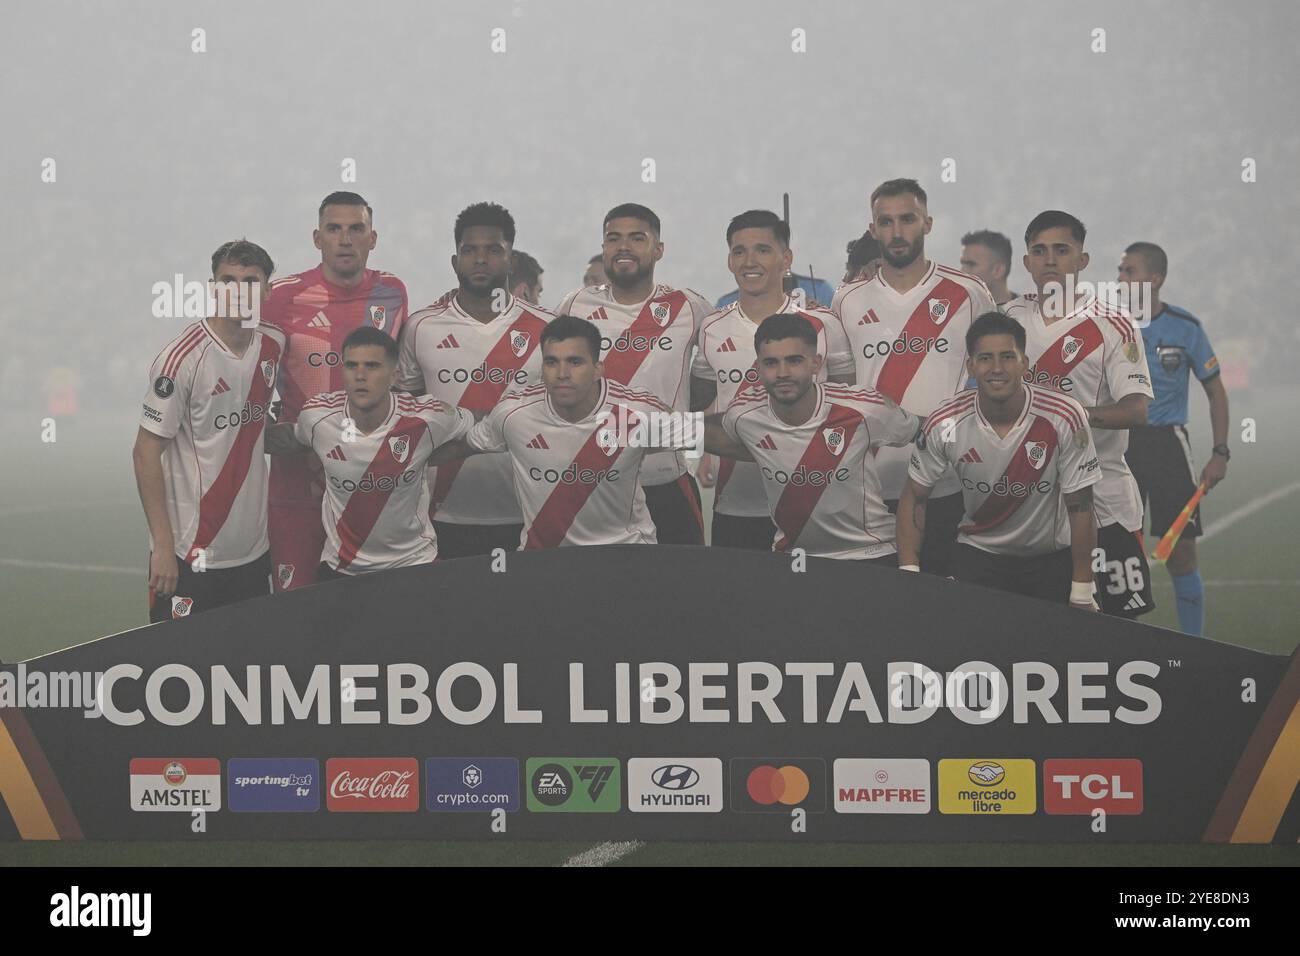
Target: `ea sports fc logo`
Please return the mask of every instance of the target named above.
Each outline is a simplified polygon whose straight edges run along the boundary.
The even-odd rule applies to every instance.
[[[329,476],[329,482],[334,489],[350,494],[356,492],[368,493],[376,491],[383,492],[390,492],[401,486],[409,485],[419,477],[422,469],[408,469],[397,476],[387,475],[377,475],[369,471],[358,481]]]

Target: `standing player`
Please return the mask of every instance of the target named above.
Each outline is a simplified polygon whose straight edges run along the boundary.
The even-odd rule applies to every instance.
[[[879,185],[871,195],[871,233],[881,245],[884,261],[877,275],[842,286],[831,306],[843,325],[856,365],[856,384],[872,388],[922,417],[928,414],[963,387],[967,377],[964,346],[966,332],[975,317],[994,308],[991,296],[980,279],[927,260],[923,244],[932,227],[925,190],[912,179],[895,179]],[[962,508],[960,489],[954,476],[943,476],[929,505],[929,529],[920,563],[924,572],[947,575]],[[894,510],[906,478],[909,454],[906,449],[882,448],[877,458],[883,497]]]
[[[893,518],[881,497],[874,453],[880,445],[903,446],[913,442],[921,421],[874,390],[818,382],[823,364],[824,335],[805,314],[772,314],[761,322],[753,338],[763,388],[744,388],[721,416],[706,418],[706,443],[711,449],[726,445],[733,456],[754,458],[765,490],[767,505],[778,530],[769,543],[771,550],[785,553],[798,546],[814,557],[863,560],[896,567]]]
[[[1012,244],[1006,236],[990,230],[980,230],[968,233],[962,237],[961,269],[982,280],[990,291],[995,305],[1000,309],[1007,303],[1019,297],[1008,289],[1008,278],[1011,267]]]
[[[883,254],[879,243],[869,230],[857,239],[850,241],[846,247],[847,257],[845,271],[841,285],[861,280],[869,280],[875,277],[883,264]]]
[[[325,580],[431,562],[438,557],[437,539],[429,521],[425,476],[427,460],[437,446],[465,435],[474,422],[471,413],[432,399],[420,399],[393,391],[398,359],[397,343],[379,329],[362,326],[349,335],[341,347],[344,390],[315,396],[304,404],[294,424],[282,423],[271,428],[271,449],[277,456],[312,450],[324,469],[326,487],[320,518],[326,536],[316,580]]]
[[[460,286],[444,303],[420,310],[411,316],[403,335],[397,383],[399,388],[417,395],[428,394],[449,405],[486,415],[508,389],[521,389],[537,380],[541,368],[540,335],[553,315],[506,292],[516,228],[509,211],[494,203],[480,202],[463,209],[454,223],[455,252],[450,261]],[[517,501],[509,462],[501,455],[456,462],[430,469],[430,515],[445,559],[490,554],[496,547],[512,551],[518,544],[523,520]]]
[[[372,209],[361,196],[350,192],[335,192],[326,197],[319,208],[314,242],[322,257],[319,267],[276,281],[262,310],[263,319],[285,335],[287,342],[278,388],[282,404],[280,420],[293,423],[307,399],[342,388],[340,345],[353,330],[366,325],[397,339],[408,310],[406,286],[394,275],[367,268],[368,257],[377,242]],[[275,457],[271,464],[268,524],[275,585],[278,591],[311,584],[325,540],[320,518],[323,487],[319,465],[312,456]]]
[[[979,316],[967,333],[968,367],[978,386],[961,392],[929,415],[911,458],[908,480],[897,512],[898,563],[906,570],[917,571],[927,525],[927,499],[945,472],[956,472],[963,488],[964,514],[953,562],[954,577],[960,580],[1095,611],[1092,557],[1097,538],[1092,510],[1092,490],[1102,477],[1082,406],[1067,396],[1024,382],[1026,333],[1017,321],[995,311]]]
[[[1218,360],[1199,321],[1188,312],[1159,299],[1169,264],[1165,252],[1154,243],[1138,242],[1128,246],[1119,268],[1119,282],[1149,282],[1152,319],[1142,333],[1154,394],[1145,426],[1131,428],[1126,457],[1144,502],[1150,498],[1151,536],[1159,541],[1195,491],[1187,431],[1189,370],[1194,372],[1209,400],[1213,440],[1212,453],[1199,478],[1211,490],[1225,477],[1230,453],[1227,443],[1229,414],[1228,398],[1220,376]],[[1199,505],[1166,561],[1175,592],[1180,631],[1198,636],[1204,633],[1204,589],[1197,565],[1195,539],[1202,534]]]
[[[609,284],[575,291],[565,297],[556,312],[590,319],[601,332],[604,375],[610,380],[650,394],[675,411],[688,411],[690,354],[702,319],[714,309],[695,291],[674,289],[654,281],[655,266],[664,253],[659,217],[645,206],[629,203],[612,208],[604,220],[603,265]],[[699,489],[680,452],[664,451],[648,455],[640,473],[659,544],[702,544],[704,540]]]
[[[1053,210],[1038,214],[1027,228],[1024,264],[1039,293],[1007,303],[1002,309],[1025,327],[1030,368],[1025,377],[1030,383],[1068,394],[1085,406],[1101,464],[1102,479],[1093,493],[1098,530],[1097,584],[1102,612],[1133,619],[1154,607],[1147,560],[1141,535],[1143,513],[1137,484],[1124,459],[1129,428],[1145,424],[1152,393],[1141,334],[1123,310],[1103,303],[1094,295],[1072,296],[1078,275],[1088,264],[1083,223],[1069,213]]]
[[[266,504],[267,471],[262,447],[272,390],[284,343],[280,334],[264,325],[244,328],[233,290],[247,290],[263,301],[274,263],[262,248],[244,239],[223,244],[212,256],[212,279],[220,284],[217,315],[187,326],[154,359],[133,455],[135,476],[150,531],[149,596],[151,622],[182,617],[270,592]]]
[[[603,254],[598,254],[590,258],[582,280],[584,287],[600,286],[605,284],[607,280],[604,271]]]
[[[600,359],[601,337],[593,323],[561,314],[541,332],[542,381],[517,392],[507,393],[489,415],[476,424],[465,440],[450,443],[433,457],[438,465],[479,452],[497,452],[510,464],[525,522],[518,549],[528,550],[580,545],[656,543],[656,533],[639,477],[647,449],[618,441],[618,420],[670,413],[670,409],[649,393],[637,391],[607,377]]]
[[[728,264],[740,291],[740,300],[708,316],[702,321],[692,372],[690,405],[695,411],[715,405],[724,411],[743,387],[760,381],[761,372],[755,348],[755,335],[765,317],[775,314],[798,314],[815,329],[819,381],[829,372],[831,382],[851,382],[855,370],[840,323],[827,309],[802,308],[802,296],[783,292],[783,278],[793,258],[788,225],[771,210],[750,210],[733,218],[727,228]],[[723,457],[718,463],[710,541],[715,546],[771,550],[774,531],[759,465]]]
[[[529,304],[535,306],[539,305],[543,289],[542,276],[544,271],[536,259],[524,251],[512,249],[510,260],[510,288],[511,294]]]

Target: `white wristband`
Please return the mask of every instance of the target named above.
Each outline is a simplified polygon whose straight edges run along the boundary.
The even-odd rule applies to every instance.
[[[1069,603],[1076,604],[1091,604],[1095,589],[1095,585],[1093,581],[1084,582],[1072,581]]]
[[[900,565],[899,569],[904,571],[915,572],[919,573],[919,566],[910,564],[908,565]]]

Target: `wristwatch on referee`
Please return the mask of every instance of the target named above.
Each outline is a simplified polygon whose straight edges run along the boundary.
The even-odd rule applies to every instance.
[[[1226,444],[1214,445],[1211,453],[1222,456],[1225,460],[1225,462],[1230,460],[1230,450]]]

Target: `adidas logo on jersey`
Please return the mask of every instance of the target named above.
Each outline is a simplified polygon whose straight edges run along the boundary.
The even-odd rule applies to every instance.
[[[589,321],[599,321],[608,319],[608,314],[604,307],[600,307],[595,310],[587,317]]]
[[[719,345],[715,350],[715,352],[733,352],[737,351],[736,345],[731,337],[729,337]]]
[[[776,446],[774,441],[770,435],[765,434],[762,440],[758,443],[758,447],[768,450],[776,450]]]
[[[307,324],[308,328],[328,329],[332,326],[327,316],[322,312],[318,312]]]
[[[224,380],[224,378],[219,378],[217,384],[210,393],[210,397],[225,393],[230,391],[230,387]]]
[[[876,324],[880,321],[873,309],[869,309],[866,314],[861,317],[858,322],[858,325]]]
[[[982,459],[978,453],[973,447],[960,457],[959,461],[967,463],[982,463]]]
[[[333,460],[342,461],[348,460],[339,445],[336,445],[327,455],[326,457]]]
[[[539,432],[532,440],[527,443],[526,447],[536,449],[549,450],[549,446],[544,437]]]
[[[456,349],[460,347],[454,336],[449,334],[436,347],[436,349]]]
[[[1147,606],[1145,600],[1144,602],[1139,593],[1134,593],[1128,602],[1124,606],[1123,610],[1128,611],[1138,610]]]

